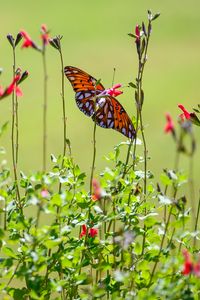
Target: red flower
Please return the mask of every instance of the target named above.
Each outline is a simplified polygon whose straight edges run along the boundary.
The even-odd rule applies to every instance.
[[[99,183],[97,179],[93,179],[92,181],[93,189],[92,200],[96,201],[100,199],[102,196],[102,191]]]
[[[21,76],[20,74],[17,74],[14,78],[11,84],[9,85],[5,91],[6,94],[9,95],[13,92],[16,87],[16,84],[19,80]]]
[[[90,228],[92,229],[89,229],[89,234],[91,237],[95,237],[98,233],[98,230],[94,228]]]
[[[123,93],[122,91],[118,90],[117,89],[123,86],[120,84],[116,84],[111,88],[106,90],[106,94],[110,95],[111,96],[115,97]]]
[[[140,40],[140,29],[139,25],[136,25],[135,30],[136,42],[139,42]]]
[[[184,262],[184,264],[182,272],[183,275],[188,275],[192,273],[193,271],[193,263],[190,258],[189,252],[187,250],[183,250]]]
[[[39,49],[37,45],[35,44],[26,31],[23,30],[20,32],[22,36],[24,39],[24,41],[21,47],[22,48],[26,48],[31,47],[38,50]]]
[[[81,238],[86,235],[87,231],[87,229],[86,225],[82,225],[82,230],[80,234],[80,238]]]
[[[164,128],[164,130],[166,133],[170,132],[174,133],[174,124],[170,114],[168,113],[166,113],[166,117],[167,123]]]
[[[47,26],[44,24],[42,24],[41,27],[41,34],[42,32],[41,37],[44,45],[47,45],[49,42],[49,31],[47,30]]]
[[[9,86],[4,90],[3,87],[0,87],[0,97],[1,99],[13,93],[13,91],[15,91],[17,96],[19,97],[23,95],[21,90],[17,84],[21,78],[21,74],[19,73],[17,74],[16,74],[13,80]]]
[[[191,117],[191,113],[188,112],[182,104],[179,104],[178,106],[183,112],[184,113],[180,115],[181,120],[185,120],[183,119],[185,118],[189,120]]]
[[[94,228],[90,228],[88,232],[88,233],[91,237],[95,237],[98,233],[98,230]],[[81,238],[86,235],[87,231],[87,228],[85,224],[83,225],[82,226],[82,230],[80,235],[80,239]]]

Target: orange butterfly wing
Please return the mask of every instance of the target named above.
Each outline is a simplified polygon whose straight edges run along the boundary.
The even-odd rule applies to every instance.
[[[93,120],[100,126],[104,128],[111,128],[118,131],[127,137],[131,139],[135,138],[135,130],[131,120],[122,105],[118,102],[116,98],[109,96],[104,97],[106,98],[101,98],[100,102],[98,103],[99,107],[96,112],[92,117]]]
[[[64,72],[66,76],[70,82],[76,94],[75,95],[76,102],[80,110],[88,116],[92,116],[94,122],[101,127],[106,128],[111,128],[118,131],[127,137],[131,139],[135,138],[135,130],[133,125],[128,115],[123,107],[114,97],[109,96],[95,97],[97,96],[105,90],[102,84],[98,83],[96,79],[87,73],[75,67],[69,66],[64,68]],[[94,104],[95,98],[96,98],[96,105]]]
[[[75,67],[69,66],[68,66],[64,68],[64,72],[66,76],[70,82],[75,92],[76,92],[75,97],[76,103],[80,110],[88,116],[92,116],[95,112],[94,97],[102,92],[104,89],[103,85],[99,84],[95,84],[98,82],[97,81],[94,77],[91,76],[87,73]]]

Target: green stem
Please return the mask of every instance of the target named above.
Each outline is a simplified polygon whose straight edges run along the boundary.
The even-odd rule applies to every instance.
[[[60,48],[59,52],[60,54],[61,70],[61,91],[62,103],[63,119],[63,158],[66,154],[67,140],[66,120],[66,113],[65,102],[64,85],[64,71],[63,73],[64,67],[63,58],[61,49],[61,45],[60,43]]]
[[[165,227],[164,234],[163,234],[160,246],[159,252],[155,263],[152,270],[149,282],[148,287],[150,287],[153,279],[153,277],[155,273],[156,268],[159,261],[160,256],[163,249],[164,242],[168,228],[170,221],[170,220],[172,213],[173,206],[171,206],[169,213],[167,222]]]
[[[16,113],[15,108],[16,110],[16,104],[15,99],[16,101],[15,95],[15,91],[13,91],[12,96],[12,117],[11,136],[12,154],[13,170],[14,176],[16,188],[16,204],[18,208],[22,211],[22,206],[21,206],[19,189],[18,184],[17,170],[16,159],[16,154],[17,152],[15,146],[15,125]],[[13,46],[13,78],[15,77],[16,69],[16,60],[15,49]]]
[[[199,198],[197,212],[195,220],[194,232],[195,231],[196,233],[198,224],[200,209],[200,195]],[[196,236],[194,236],[193,246],[195,249],[196,245]]]
[[[96,123],[94,120],[93,136],[93,157],[91,170],[90,183],[90,196],[92,193],[92,183],[94,172],[95,167],[96,151]]]
[[[45,45],[42,52],[43,69],[44,75],[43,85],[44,89],[44,94],[43,111],[43,172],[47,171],[46,170],[46,160],[47,136],[47,82],[48,78],[47,73],[46,56],[46,54]]]

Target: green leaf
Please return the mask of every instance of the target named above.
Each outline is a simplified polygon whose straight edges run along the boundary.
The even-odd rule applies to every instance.
[[[0,137],[2,137],[3,133],[7,130],[9,122],[9,121],[5,122],[0,128]]]
[[[12,249],[6,246],[2,247],[2,249],[3,253],[9,257],[11,257],[17,259],[18,259],[18,257]]]
[[[137,87],[133,82],[129,82],[128,85],[133,88],[136,89],[137,89]]]

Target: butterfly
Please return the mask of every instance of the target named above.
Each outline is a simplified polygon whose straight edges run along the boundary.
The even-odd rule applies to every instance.
[[[64,72],[71,84],[75,93],[75,98],[77,105],[82,112],[86,115],[92,118],[95,123],[101,127],[106,128],[111,128],[118,131],[127,137],[131,139],[135,139],[135,129],[133,125],[131,120],[123,107],[115,98],[109,95],[104,95],[105,87],[100,83],[93,77],[87,73],[75,67],[69,66],[64,67]]]

